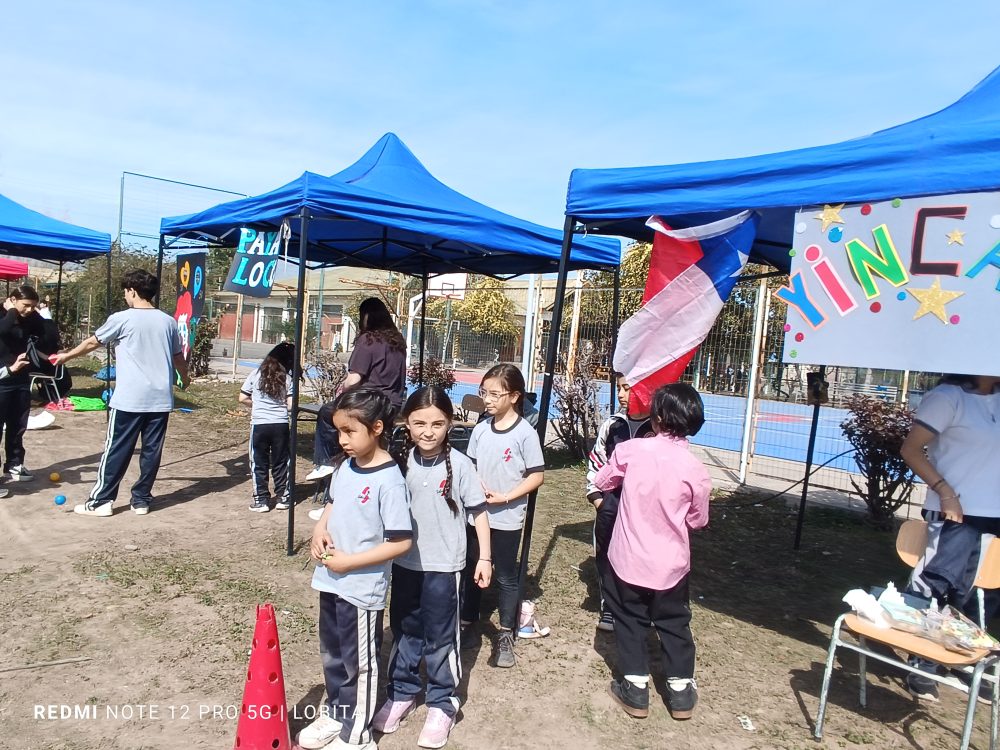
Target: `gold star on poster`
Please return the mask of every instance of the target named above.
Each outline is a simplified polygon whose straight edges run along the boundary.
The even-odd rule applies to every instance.
[[[954,230],[946,234],[948,241],[948,245],[957,244],[964,245],[964,234],[966,233],[958,230]]]
[[[929,313],[934,313],[944,324],[949,323],[944,305],[965,294],[964,293],[944,290],[940,288],[940,278],[936,277],[930,289],[907,289],[908,293],[919,301],[920,305],[913,318],[915,320]]]
[[[831,223],[845,224],[840,216],[840,212],[843,208],[844,204],[833,206],[826,204],[821,212],[816,214],[814,218],[822,222],[822,231],[826,231]]]

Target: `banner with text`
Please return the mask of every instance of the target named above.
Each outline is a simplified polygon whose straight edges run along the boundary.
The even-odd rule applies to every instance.
[[[1000,193],[990,192],[919,198],[852,205],[838,204],[801,210],[796,214],[789,283],[775,293],[787,306],[784,361],[788,363],[847,366],[973,374],[1000,374],[1000,362],[992,345],[1000,312]]]
[[[291,233],[286,221],[278,232],[261,232],[248,228],[242,228],[238,247],[223,288],[224,290],[254,297],[264,298],[270,296],[279,257],[282,253],[282,242],[287,252],[287,243]]]

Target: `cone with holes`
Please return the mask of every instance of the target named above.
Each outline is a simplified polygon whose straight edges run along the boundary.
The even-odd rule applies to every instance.
[[[279,643],[274,608],[270,603],[257,606],[257,615],[234,748],[240,750],[290,750],[291,745]]]

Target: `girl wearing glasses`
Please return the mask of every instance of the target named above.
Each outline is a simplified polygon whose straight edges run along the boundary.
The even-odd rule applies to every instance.
[[[525,381],[520,371],[511,364],[497,364],[485,373],[479,391],[489,418],[477,425],[470,438],[467,454],[476,464],[485,494],[489,519],[494,578],[499,589],[499,634],[494,645],[493,661],[496,667],[509,668],[516,664],[513,646],[513,630],[517,625],[517,556],[526,510],[528,495],[539,488],[544,480],[544,461],[537,433],[524,418]],[[465,570],[462,615],[464,645],[472,645],[472,624],[480,618],[481,591],[473,579],[480,554],[478,540],[473,527],[467,526],[467,562]]]

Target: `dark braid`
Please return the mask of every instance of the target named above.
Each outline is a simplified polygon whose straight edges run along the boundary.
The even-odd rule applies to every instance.
[[[447,475],[445,484],[442,493],[453,515],[458,515],[459,511],[456,501],[454,500],[452,491],[453,487],[453,473],[451,459],[451,447],[446,433],[444,442],[442,448],[444,455]]]
[[[394,456],[402,474],[406,476],[408,468],[408,463],[411,452],[415,446],[410,432],[408,428],[404,428],[404,438],[402,446],[399,452]]]

